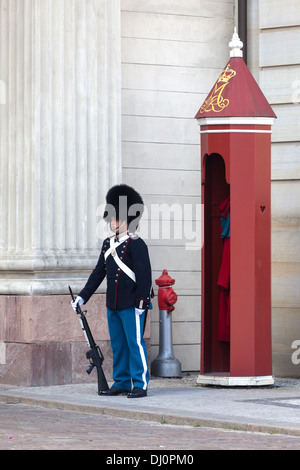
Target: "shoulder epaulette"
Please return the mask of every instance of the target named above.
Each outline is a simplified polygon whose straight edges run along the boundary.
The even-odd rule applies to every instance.
[[[128,234],[131,239],[135,240],[139,238],[139,235],[138,234],[129,232]]]

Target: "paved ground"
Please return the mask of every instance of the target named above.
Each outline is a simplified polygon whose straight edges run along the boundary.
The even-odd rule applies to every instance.
[[[200,387],[195,385],[195,376],[178,379],[159,379],[150,381],[149,397],[131,400],[124,396],[118,397],[99,397],[95,384],[87,384],[47,387],[26,388],[0,385],[0,449],[14,449],[18,450],[35,449],[71,450],[80,449],[103,449],[107,451],[151,450],[155,453],[173,450],[230,449],[300,449],[300,381],[291,379],[276,379],[275,386],[254,388],[242,387],[225,388],[213,387]]]
[[[198,427],[162,424],[121,418],[61,410],[36,407],[20,404],[9,405],[0,403],[1,424],[0,429],[0,450],[112,450],[116,451],[129,450],[152,450],[154,457],[159,452],[170,450],[178,451],[185,450],[247,450],[261,449],[268,450],[300,450],[300,437],[265,433],[247,432]],[[107,453],[107,457],[112,453]]]

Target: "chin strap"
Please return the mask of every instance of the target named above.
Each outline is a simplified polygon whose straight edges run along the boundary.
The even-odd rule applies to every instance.
[[[126,223],[124,220],[123,223],[122,221],[120,225],[119,223],[119,226],[114,229],[113,230],[110,223],[110,227],[111,231],[115,233],[116,235],[119,234],[120,229],[122,229],[126,224]]]

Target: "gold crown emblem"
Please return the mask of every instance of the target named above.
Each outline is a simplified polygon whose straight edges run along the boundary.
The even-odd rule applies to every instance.
[[[228,83],[229,80],[236,75],[236,72],[228,67],[230,67],[230,64],[228,64],[228,65],[225,69],[220,76],[218,80],[218,82],[223,82]]]

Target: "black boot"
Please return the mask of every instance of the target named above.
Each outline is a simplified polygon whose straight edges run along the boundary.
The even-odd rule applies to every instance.
[[[98,394],[102,395],[109,396],[115,396],[124,394],[124,395],[128,394],[129,390],[125,389],[122,389],[115,387],[112,386],[110,389],[103,391],[102,391]]]
[[[126,396],[129,398],[136,398],[143,397],[147,396],[147,391],[143,389],[138,387],[134,387],[132,391]]]

